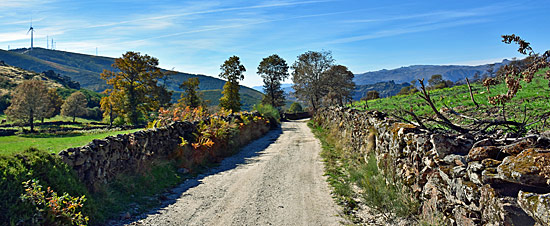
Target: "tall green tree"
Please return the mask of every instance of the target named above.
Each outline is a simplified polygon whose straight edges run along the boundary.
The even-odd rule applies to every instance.
[[[203,103],[200,96],[198,92],[200,82],[198,78],[196,77],[192,77],[185,81],[179,86],[183,91],[179,100],[178,103],[179,104],[183,106],[188,106],[192,108],[196,108],[202,105]]]
[[[269,104],[278,109],[285,105],[285,101],[284,92],[281,88],[281,82],[289,77],[288,68],[289,68],[285,60],[276,54],[270,56],[263,59],[260,63],[257,69],[257,73],[263,78],[264,86],[263,84],[264,92],[264,96],[261,103]]]
[[[292,74],[293,86],[296,96],[301,100],[309,102],[310,105],[313,111],[317,110],[324,95],[325,95],[329,92],[323,82],[327,81],[323,78],[323,73],[332,66],[334,61],[331,52],[324,51],[320,52],[308,51],[298,56],[298,59],[293,64],[291,68],[294,70]]]
[[[346,66],[340,65],[333,65],[327,70],[323,73],[323,77],[324,81],[323,84],[328,92],[327,96],[330,100],[330,104],[336,104],[342,106],[347,102],[351,102],[352,98],[353,91],[355,87],[355,83],[353,81],[354,75]]]
[[[220,99],[219,107],[236,112],[240,111],[241,107],[239,90],[240,88],[239,81],[244,79],[243,71],[244,72],[246,71],[245,66],[241,65],[239,57],[233,56],[226,60],[220,67],[221,72],[218,76],[227,80],[224,86],[222,93],[223,95]]]
[[[15,121],[21,121],[30,125],[30,131],[34,132],[34,120],[46,117],[51,108],[49,99],[48,98],[48,89],[43,81],[39,80],[26,80],[16,87],[13,94],[13,98],[11,100],[11,104],[5,112],[10,120]]]
[[[75,122],[76,118],[76,116],[81,116],[85,115],[87,111],[86,106],[88,101],[87,101],[86,97],[82,92],[78,91],[71,94],[65,101],[61,107],[61,114],[65,116],[69,116],[73,117],[73,122]]]
[[[158,66],[158,59],[147,55],[142,55],[138,52],[130,52],[125,53],[121,58],[115,59],[115,63],[111,66],[117,70],[114,71],[104,70],[100,77],[113,87],[104,92],[114,98],[106,97],[103,98],[110,98],[110,101],[102,101],[102,106],[103,111],[117,110],[116,114],[125,117],[130,124],[140,124],[139,117],[147,117],[149,112],[155,111],[169,99],[162,97],[166,96],[166,89],[158,84],[159,79],[162,79],[165,75]],[[117,105],[117,107],[113,109],[112,104]]]

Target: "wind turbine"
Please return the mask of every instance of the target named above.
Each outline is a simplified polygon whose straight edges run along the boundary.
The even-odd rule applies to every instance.
[[[31,52],[33,49],[33,38],[34,28],[32,26],[32,18],[31,20],[30,28],[27,33],[27,35],[30,31],[31,35]]]

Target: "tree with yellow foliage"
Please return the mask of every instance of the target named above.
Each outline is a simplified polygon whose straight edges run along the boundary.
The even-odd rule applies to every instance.
[[[142,55],[138,52],[133,52],[129,51],[120,58],[115,59],[115,63],[111,66],[116,69],[114,71],[104,70],[100,77],[113,87],[104,91],[109,96],[102,98],[101,105],[102,110],[111,116],[114,114],[125,117],[125,120],[131,124],[140,124],[140,118],[147,117],[149,112],[157,111],[162,104],[160,100],[167,100],[162,96],[168,93],[164,87],[159,85],[158,81],[167,75],[158,68],[158,59],[147,55]]]

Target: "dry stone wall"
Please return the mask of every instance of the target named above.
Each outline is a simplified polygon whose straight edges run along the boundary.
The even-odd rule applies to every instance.
[[[196,126],[199,122],[175,122],[165,127],[145,130],[129,134],[123,134],[115,136],[111,136],[104,139],[97,139],[84,146],[75,148],[71,148],[62,151],[58,154],[64,162],[74,169],[80,179],[86,184],[89,189],[94,190],[102,183],[106,183],[122,172],[135,171],[141,167],[145,166],[158,159],[167,159],[171,157],[179,146],[183,138],[188,141],[192,141],[194,136],[193,133],[197,132]],[[236,146],[238,146],[258,138],[269,130],[269,124],[252,121],[240,131],[247,133],[251,133],[251,135],[234,137],[229,139],[234,139],[238,142],[231,142]],[[236,115],[231,115],[228,117],[224,117],[223,120],[230,121],[242,116]],[[227,153],[227,150],[217,150]],[[251,113],[256,116],[259,113]]]
[[[386,114],[374,111],[365,112],[344,108],[321,109],[315,117],[316,121],[336,134],[350,152],[358,152],[364,156],[374,151],[380,169],[392,170],[397,176],[397,182],[419,202],[421,219],[435,224],[443,222],[443,225],[550,225],[550,140],[544,135],[533,134],[517,139],[500,139],[489,137],[474,137],[468,134],[440,134],[423,131],[412,125],[399,122],[390,118]]]

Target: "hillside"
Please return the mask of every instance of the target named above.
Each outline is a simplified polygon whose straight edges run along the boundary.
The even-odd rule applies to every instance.
[[[17,49],[8,51],[0,50],[0,59],[10,65],[37,72],[52,70],[64,76],[68,76],[73,80],[80,83],[81,87],[98,92],[105,90],[108,86],[100,77],[100,73],[105,69],[112,70],[111,66],[114,62],[115,58],[97,56],[40,48],[34,48],[32,52],[27,49]],[[221,90],[225,82],[224,80],[208,76],[176,72],[172,72],[175,73],[166,82],[167,86],[169,90],[180,91],[179,84],[191,77],[198,77],[200,82],[199,87],[201,91],[216,90]],[[257,103],[261,100],[262,94],[257,91],[241,85],[241,96],[247,96],[251,98],[243,98],[242,101],[248,101],[242,106],[251,106]],[[211,100],[212,103],[218,100]],[[179,94],[175,94],[178,98],[179,98]]]
[[[32,80],[30,79],[39,80],[43,80],[49,88],[60,88],[64,87],[64,85],[55,80],[48,77],[43,73],[37,73],[12,66],[6,64],[0,61],[0,96],[3,96],[7,94],[12,93],[16,86],[20,84],[25,80]]]
[[[379,82],[392,80],[397,83],[411,82],[411,81],[424,78],[429,79],[432,75],[441,74],[444,80],[450,80],[454,82],[461,80],[467,77],[472,78],[476,74],[482,75],[487,73],[491,66],[496,73],[499,67],[508,63],[511,61],[504,60],[499,63],[474,66],[448,65],[415,65],[389,70],[384,69],[378,71],[368,72],[360,74],[355,74],[354,82],[359,85],[373,84]]]
[[[479,119],[497,119],[502,120],[502,107],[493,105],[488,102],[488,97],[507,92],[506,84],[501,83],[492,87],[489,92],[480,82],[472,83],[472,90],[476,101],[480,106],[478,109],[471,100],[467,85],[460,85],[449,88],[438,89],[429,91],[434,104],[437,109],[450,108],[462,114]],[[538,121],[550,108],[550,103],[547,98],[550,94],[550,90],[548,86],[548,81],[541,76],[536,76],[531,83],[521,82],[522,87],[506,106],[506,119],[521,122],[526,119],[526,124],[533,123],[527,129],[538,129],[541,131],[549,130],[549,127],[546,121]],[[376,110],[400,116],[409,120],[413,120],[410,115],[404,113],[402,110],[412,111],[417,115],[421,117],[433,117],[434,114],[427,103],[417,94],[395,96],[368,101],[368,108],[364,101],[360,101],[354,102],[352,106],[357,109],[364,110]],[[448,116],[460,123],[470,123],[472,122],[452,115]],[[550,69],[543,69],[536,74],[540,75],[545,73]]]
[[[365,96],[368,91],[374,90],[378,92],[381,98],[398,95],[397,94],[402,88],[410,86],[410,83],[404,82],[406,83],[397,84],[393,81],[388,81],[390,82],[379,82],[374,84],[362,85],[356,85],[353,95],[353,100],[357,101],[358,100]]]

